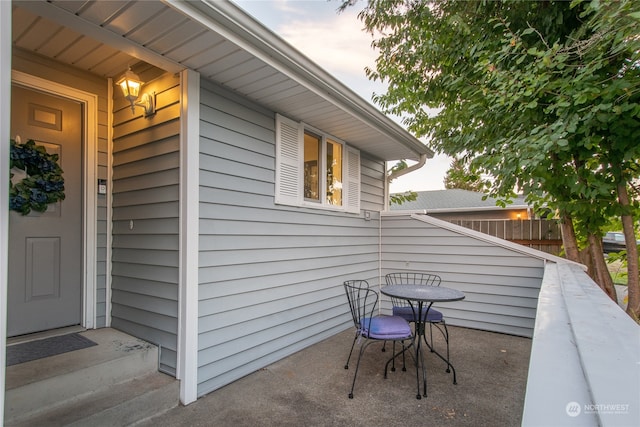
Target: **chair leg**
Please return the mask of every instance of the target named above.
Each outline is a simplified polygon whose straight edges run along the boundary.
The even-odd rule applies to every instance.
[[[349,367],[349,363],[355,344],[358,337],[358,333],[356,333],[356,334],[352,343],[352,344],[347,361],[344,367],[344,369],[348,369]]]
[[[392,364],[391,371],[394,372],[395,372],[395,347],[396,343],[397,342],[393,341],[392,350],[392,356],[393,354],[392,360]],[[385,342],[386,344],[386,341]]]
[[[436,328],[439,330],[445,340],[446,348],[446,360],[448,361],[450,356],[449,343],[449,338],[448,329],[444,320],[443,320],[439,323],[442,324],[442,328],[438,325],[440,324],[435,324]],[[448,364],[446,372],[449,373],[450,371],[449,365]],[[431,338],[432,340],[432,346],[433,344],[433,338]]]
[[[434,347],[435,345],[433,339],[433,323],[430,323],[430,340],[431,344],[430,349],[431,352],[434,352]]]
[[[447,360],[448,361],[450,360],[450,356],[449,339],[448,329],[445,321],[443,319],[442,323],[444,328],[444,335],[446,344]],[[450,371],[450,365],[448,365],[447,368],[446,372],[449,373]],[[454,385],[456,382],[455,375],[455,371],[454,374]]]
[[[403,360],[403,364],[402,371],[405,372],[406,372],[406,347],[404,341],[401,341],[401,342],[403,349],[402,354]]]
[[[407,371],[406,364],[406,354],[405,356],[406,351],[406,347],[404,343],[404,341],[402,341],[402,349],[403,347],[402,354],[403,360],[402,367],[402,371],[405,372]],[[395,355],[396,357],[395,348],[396,343],[397,342],[393,341],[392,348],[392,354],[394,355],[392,359],[391,358],[392,362],[391,372],[395,372],[396,368],[395,367]]]
[[[355,386],[357,375],[359,369],[359,365],[361,360],[362,355],[364,351],[370,342],[367,342],[360,346],[360,348],[356,367],[353,379],[352,386],[351,390],[348,396],[352,400],[354,395],[353,393]]]
[[[449,335],[447,326],[445,321],[443,319],[440,323],[442,324],[443,328],[442,328],[437,324],[435,325],[442,334],[445,340],[446,346],[446,357],[447,367],[446,372],[449,373],[453,371],[453,384],[457,384],[456,371],[450,363],[450,354]]]
[[[407,349],[413,345],[413,343],[408,346],[405,345],[404,341],[401,341],[402,345],[402,351],[395,354],[395,340],[393,343],[393,353],[391,358],[389,358],[385,365],[384,375],[384,379],[387,379],[387,373],[389,364],[392,364],[392,368],[391,371],[395,371],[395,358],[402,353],[403,359],[403,365],[402,370],[407,372],[406,365],[406,353]],[[414,360],[415,362],[415,357]]]

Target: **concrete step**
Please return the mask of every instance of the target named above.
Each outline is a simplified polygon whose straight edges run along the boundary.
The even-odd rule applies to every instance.
[[[99,345],[88,348],[12,366],[7,368],[5,403],[5,426],[81,425],[101,426],[129,425],[174,407],[178,404],[178,382],[173,378],[157,372],[158,350],[155,346],[115,330],[107,328],[87,331],[80,333]]]
[[[8,427],[47,426],[86,426],[90,427],[105,426],[113,427],[118,426],[129,426],[152,417],[157,416],[177,406],[179,393],[178,383],[173,377],[157,372],[145,376],[136,378],[68,401],[61,405],[4,424]]]

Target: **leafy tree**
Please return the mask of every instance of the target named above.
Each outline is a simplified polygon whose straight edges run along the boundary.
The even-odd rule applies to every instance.
[[[395,204],[400,205],[406,202],[413,201],[417,200],[417,193],[409,190],[402,193],[396,193],[390,194],[390,204]]]
[[[453,156],[462,153],[471,158],[470,169],[494,177],[487,190],[492,197],[509,198],[516,189],[525,193],[530,203],[552,207],[562,217],[566,256],[590,265],[592,277],[615,301],[615,290],[605,265],[601,244],[602,230],[612,217],[621,217],[628,249],[629,267],[629,303],[627,311],[636,321],[640,312],[637,255],[633,225],[638,216],[638,201],[628,195],[630,183],[639,176],[640,144],[640,40],[637,30],[640,18],[640,2],[621,0],[616,2],[582,1],[476,1],[370,0],[360,14],[366,28],[376,36],[374,44],[380,51],[375,70],[367,69],[369,78],[388,82],[388,91],[373,98],[386,112],[405,117],[405,125],[418,136],[428,136],[435,150]],[[589,259],[581,258],[582,241],[588,242],[585,247]],[[437,116],[428,115],[433,108],[441,109]]]
[[[395,204],[400,205],[405,202],[414,201],[417,199],[417,193],[409,190],[402,193],[396,193],[390,194],[389,205]],[[408,165],[405,160],[399,160],[388,172],[388,176],[390,176],[395,172],[405,169],[409,166]],[[389,183],[392,181],[390,179]]]
[[[484,188],[484,183],[479,175],[471,171],[463,158],[455,158],[451,163],[444,179],[444,184],[446,189],[460,189],[478,192],[482,192]]]

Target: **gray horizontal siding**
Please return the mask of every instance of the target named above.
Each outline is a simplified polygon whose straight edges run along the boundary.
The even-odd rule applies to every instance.
[[[96,322],[95,326],[99,328],[107,326],[107,312],[108,308],[107,299],[107,279],[109,275],[107,262],[109,262],[107,246],[110,242],[108,240],[110,230],[109,229],[107,210],[109,208],[106,195],[97,195],[97,229],[96,288]],[[97,147],[98,151],[97,156],[97,178],[108,182],[108,169],[110,166],[109,159],[111,155],[109,143],[108,120],[109,114],[108,110],[107,93],[108,82],[104,81],[102,85],[103,90],[99,92],[98,105],[98,136]],[[111,189],[107,187],[107,195]]]
[[[382,229],[382,274],[393,271],[426,271],[441,275],[443,286],[461,290],[465,293],[465,300],[440,304],[436,307],[444,313],[449,324],[517,335],[531,337],[535,320],[538,295],[544,271],[544,260],[470,235],[465,228],[452,226],[444,227],[414,219],[409,215],[383,216]],[[390,310],[390,301],[383,302],[386,311]]]
[[[106,248],[108,237],[107,208],[106,195],[98,195],[97,218],[97,266],[96,277],[97,281],[96,298],[96,328],[106,327],[107,323],[106,314],[107,306],[107,248]],[[107,180],[106,170],[103,168],[99,168],[98,175],[99,179]]]
[[[180,137],[178,76],[166,74],[146,84],[145,91],[156,90],[157,113],[147,118],[142,117],[140,108],[133,116],[129,107],[120,98],[115,98],[113,155],[112,264],[112,326],[157,345],[161,348],[160,367],[165,372],[175,375],[177,358],[179,256],[179,197]]]
[[[349,278],[376,278],[378,265],[378,220],[365,221],[363,216],[322,210],[274,205],[275,175],[275,114],[203,80],[201,98],[200,188],[199,285],[198,395],[203,395],[348,327],[349,317],[342,282]],[[374,184],[384,176],[384,163],[364,158],[362,172],[370,183],[361,185],[369,200],[361,206],[380,211],[383,199],[382,183]]]
[[[386,175],[384,162],[376,161],[368,157],[366,153],[361,153],[361,210],[380,211],[384,203],[384,180]]]

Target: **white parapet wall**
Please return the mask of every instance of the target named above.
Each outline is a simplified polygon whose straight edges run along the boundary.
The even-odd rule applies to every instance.
[[[380,274],[382,283],[384,274],[394,271],[427,271],[439,275],[442,279],[442,286],[453,288],[465,293],[465,300],[438,305],[437,309],[442,311],[450,325],[472,328],[528,337],[533,336],[538,298],[546,264],[567,261],[559,257],[419,213],[391,212],[381,214]],[[384,313],[390,313],[392,303],[388,300],[382,300],[381,307]]]
[[[640,426],[640,327],[588,277],[584,270],[575,264],[565,263],[547,263],[538,302],[523,415],[522,426]]]

